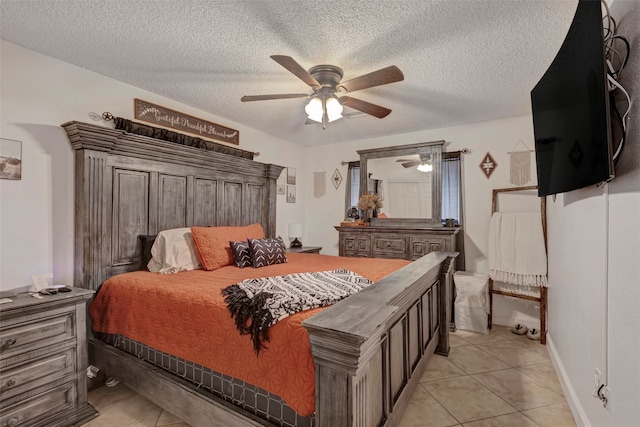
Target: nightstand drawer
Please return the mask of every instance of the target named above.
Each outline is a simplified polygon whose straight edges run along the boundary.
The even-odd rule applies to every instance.
[[[24,398],[10,400],[16,401],[14,404],[0,408],[0,426],[32,426],[59,425],[62,421],[51,422],[51,417],[76,405],[77,396],[76,383],[70,382],[33,396],[32,393],[26,393]]]
[[[0,329],[0,356],[4,357],[8,357],[15,354],[50,345],[75,337],[75,311],[63,313],[53,317],[47,317],[36,320],[26,317],[23,322],[16,322]]]
[[[33,355],[34,352],[23,354],[2,361],[2,367],[7,366],[0,370],[0,396],[2,400],[74,373],[76,369],[76,353],[75,348],[68,348],[65,350],[57,350],[54,348],[46,348],[53,354],[39,355]]]

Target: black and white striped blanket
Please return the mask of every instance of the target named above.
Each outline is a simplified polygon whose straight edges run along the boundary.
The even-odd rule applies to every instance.
[[[309,309],[331,305],[357,292],[370,285],[371,281],[349,270],[336,269],[338,270],[306,273],[298,273],[264,278],[248,279],[225,288],[222,292],[236,326],[241,334],[251,334],[256,354],[264,347],[264,342],[269,340],[268,331],[269,327],[286,317],[297,312]]]

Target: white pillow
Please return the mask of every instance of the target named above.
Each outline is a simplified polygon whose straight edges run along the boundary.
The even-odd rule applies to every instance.
[[[152,247],[151,252],[152,257],[148,264],[149,271],[164,274],[169,274],[202,268],[194,244],[190,228],[179,228],[161,231],[157,236]]]

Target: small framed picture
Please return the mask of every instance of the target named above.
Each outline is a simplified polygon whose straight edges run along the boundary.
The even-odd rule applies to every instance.
[[[287,185],[287,189],[286,202],[289,203],[295,203],[296,201],[296,186],[294,185]]]
[[[296,169],[292,167],[288,167],[287,170],[287,184],[290,185],[296,185]]]
[[[0,138],[0,178],[4,179],[19,180],[21,179],[21,141]]]

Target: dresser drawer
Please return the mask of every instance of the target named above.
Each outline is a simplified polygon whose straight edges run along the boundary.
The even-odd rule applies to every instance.
[[[370,241],[368,237],[354,236],[349,235],[344,237],[344,248],[342,256],[361,257],[368,257],[370,250]]]
[[[67,311],[56,316],[44,317],[34,320],[25,316],[24,322],[20,322],[23,318],[18,318],[17,321],[0,328],[0,357],[5,358],[20,353],[47,346],[70,339],[75,338],[75,311]]]
[[[31,353],[42,353],[42,351],[23,354],[4,360],[2,364],[3,368],[0,371],[0,396],[2,400],[74,373],[76,369],[76,353],[75,348],[69,348],[62,350],[57,350],[51,347],[42,350],[51,350],[50,354],[38,355]]]
[[[61,419],[54,422],[56,414],[69,409],[76,405],[77,395],[76,382],[70,382],[35,395],[32,393],[25,393],[24,398],[14,399],[9,399],[16,402],[16,403],[0,408],[0,426],[39,426],[60,424]]]
[[[400,236],[396,237],[392,236],[373,236],[373,244],[372,251],[374,257],[381,257],[404,258],[406,251],[406,242],[404,237]]]
[[[448,250],[445,239],[441,238],[434,237],[430,238],[415,238],[411,237],[409,242],[410,254],[410,259],[415,260],[431,252],[435,251],[439,251]]]

